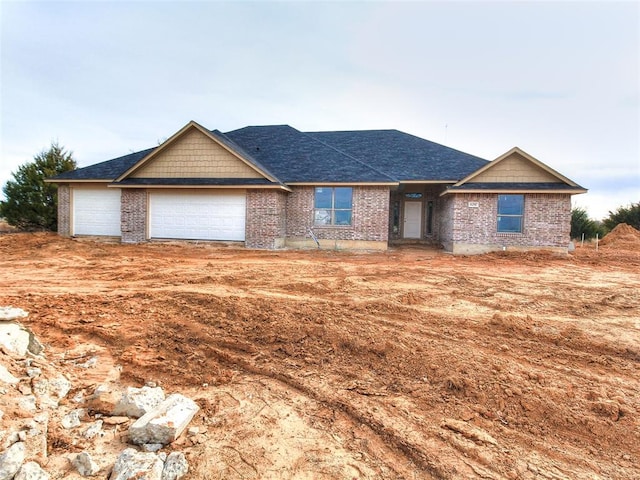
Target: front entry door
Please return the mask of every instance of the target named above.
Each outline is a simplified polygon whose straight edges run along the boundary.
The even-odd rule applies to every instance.
[[[412,201],[407,201],[404,205],[404,225],[403,238],[410,239],[417,239],[421,238],[422,224],[421,220],[422,218],[422,202]]]

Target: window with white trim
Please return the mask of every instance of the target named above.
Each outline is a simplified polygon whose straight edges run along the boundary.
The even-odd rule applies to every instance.
[[[352,224],[352,201],[353,191],[352,187],[315,187],[314,210],[314,224],[317,226],[327,226],[331,225],[340,226],[348,226]]]
[[[523,229],[524,201],[524,195],[520,194],[506,194],[498,196],[497,233],[522,233]]]

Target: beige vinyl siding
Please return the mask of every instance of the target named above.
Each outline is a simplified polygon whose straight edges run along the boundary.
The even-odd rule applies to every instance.
[[[260,174],[203,133],[195,129],[190,129],[146,164],[132,174],[130,178],[263,178]]]
[[[475,182],[487,182],[491,183],[496,182],[519,182],[542,183],[560,183],[560,180],[555,176],[541,168],[517,153],[513,153],[508,157],[502,160],[476,176],[470,181]]]

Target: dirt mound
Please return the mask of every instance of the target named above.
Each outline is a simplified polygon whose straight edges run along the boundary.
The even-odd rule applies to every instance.
[[[640,250],[640,232],[626,223],[619,224],[601,240],[600,245],[612,248],[620,248],[625,249]]]

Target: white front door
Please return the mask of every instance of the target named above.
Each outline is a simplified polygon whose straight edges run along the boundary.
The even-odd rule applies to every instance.
[[[421,220],[422,216],[422,202],[414,201],[408,201],[404,203],[404,223],[403,238],[412,239],[417,239],[421,238],[422,224]]]

